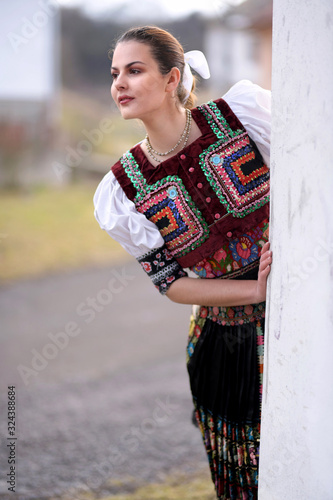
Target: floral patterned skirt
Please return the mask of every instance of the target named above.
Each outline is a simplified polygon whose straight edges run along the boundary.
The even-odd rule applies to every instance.
[[[201,432],[208,457],[212,477],[218,500],[252,500],[257,499],[260,425],[263,363],[265,303],[234,307],[213,307],[195,306],[191,320],[187,352],[187,363],[197,422]],[[257,268],[239,278],[243,279],[256,279]]]

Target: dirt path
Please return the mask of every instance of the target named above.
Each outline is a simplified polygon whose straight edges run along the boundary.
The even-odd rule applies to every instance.
[[[134,261],[121,267],[85,270],[17,283],[0,289],[1,345],[1,413],[0,498],[14,500],[47,499],[71,490],[73,499],[78,497],[73,488],[98,491],[101,495],[125,490],[124,483],[130,489],[141,482],[157,480],[173,470],[192,472],[205,466],[206,459],[199,431],[190,422],[192,406],[185,364],[185,350],[190,307],[175,305],[159,295]],[[7,441],[6,387],[16,385],[17,439],[15,444],[16,460],[16,494],[9,492],[6,475],[9,471]]]

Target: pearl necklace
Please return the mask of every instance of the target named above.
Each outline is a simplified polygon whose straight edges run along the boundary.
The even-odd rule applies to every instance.
[[[171,149],[166,152],[159,152],[154,149],[151,144],[147,133],[145,139],[147,147],[147,151],[152,158],[159,163],[163,161],[155,156],[166,156],[172,152],[184,141],[183,149],[186,147],[189,137],[190,132],[192,115],[190,110],[186,108],[186,122],[184,130],[177,143]]]

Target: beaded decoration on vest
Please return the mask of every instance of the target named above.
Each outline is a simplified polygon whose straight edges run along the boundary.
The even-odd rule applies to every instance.
[[[242,218],[261,207],[269,201],[269,170],[265,164],[255,144],[249,137],[244,128],[233,130],[215,103],[211,102],[198,107],[216,136],[217,140],[199,155],[199,165],[209,183],[226,212],[236,218]],[[121,164],[136,190],[136,195],[133,201],[138,211],[143,214],[151,221],[156,224],[172,256],[176,258],[183,257],[204,243],[209,237],[209,226],[198,206],[193,201],[181,178],[176,175],[169,175],[152,184],[148,183],[134,157],[131,152],[126,152],[120,160]]]
[[[255,144],[249,137],[246,131],[241,129],[233,131],[217,106],[213,101],[198,107],[205,117],[216,136],[219,140],[213,144],[200,155],[200,165],[209,183],[228,212],[235,217],[243,217],[261,207],[269,201],[269,169],[265,164]]]
[[[128,176],[137,190],[137,194],[134,200],[135,205],[138,211],[144,214],[151,221],[156,224],[164,240],[168,249],[173,256],[180,257],[193,250],[208,238],[209,232],[208,226],[200,211],[193,202],[180,177],[176,176],[168,176],[151,185],[148,184],[132,154],[128,152],[121,158],[121,162]]]

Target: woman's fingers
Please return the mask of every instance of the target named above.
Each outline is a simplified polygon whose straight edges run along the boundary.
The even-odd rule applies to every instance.
[[[257,295],[259,302],[265,300],[266,296],[267,279],[270,272],[272,259],[272,253],[270,250],[270,243],[266,242],[263,246],[261,252],[258,275],[257,286]]]
[[[270,250],[270,243],[268,240],[263,246],[261,250],[261,256],[262,256],[267,252]]]
[[[272,253],[270,249],[270,243],[266,242],[262,248],[261,254],[259,267],[259,271],[262,272],[266,271],[267,275],[268,274],[270,270],[270,265],[272,261]]]

